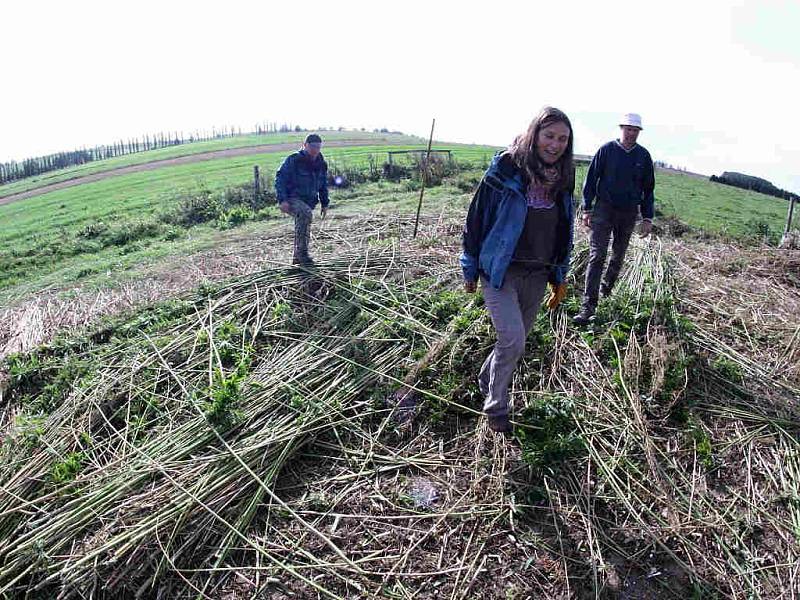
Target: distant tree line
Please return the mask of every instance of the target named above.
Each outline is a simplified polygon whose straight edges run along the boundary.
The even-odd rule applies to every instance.
[[[725,172],[720,176],[712,175],[709,181],[724,184],[761,193],[788,200],[794,199],[795,201],[800,200],[800,196],[777,187],[767,180],[753,176],[735,172]]]
[[[20,162],[13,161],[6,163],[0,163],[0,185],[56,170],[134,153],[194,142],[211,140],[242,135],[241,127],[226,127],[220,129],[214,128],[209,131],[196,131],[187,135],[182,132],[159,133],[138,138],[119,141],[109,145],[98,146],[25,159]],[[304,131],[299,125],[279,124],[272,122],[263,122],[255,125],[253,131],[247,133],[259,135],[278,132]]]
[[[671,164],[664,161],[656,160],[653,165],[657,168],[667,169],[679,171],[686,171],[686,167]]]

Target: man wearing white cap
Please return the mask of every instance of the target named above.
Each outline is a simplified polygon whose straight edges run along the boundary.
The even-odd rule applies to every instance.
[[[602,146],[594,156],[589,168],[583,190],[582,223],[590,229],[590,254],[582,306],[574,321],[577,325],[585,325],[594,315],[599,295],[608,297],[617,279],[639,212],[642,218],[641,233],[643,237],[651,233],[654,210],[654,168],[650,154],[645,148],[637,144],[637,139],[642,127],[641,117],[633,112],[623,115],[619,123],[621,131],[620,139],[609,142]],[[603,271],[609,243],[613,238],[612,255],[604,276]]]

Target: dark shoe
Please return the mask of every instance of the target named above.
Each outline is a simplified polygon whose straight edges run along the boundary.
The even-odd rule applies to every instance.
[[[512,431],[512,428],[509,419],[507,415],[503,415],[499,416],[488,416],[488,425],[491,430],[500,433],[508,433]]]
[[[293,265],[309,267],[314,265],[314,261],[310,256],[306,255],[307,256],[295,257],[293,258],[292,263]]]
[[[573,318],[573,322],[575,325],[582,326],[587,325],[591,321],[594,316],[595,311],[592,307],[584,306],[577,315]]]
[[[610,286],[602,285],[600,288],[599,292],[601,297],[606,298],[610,296],[612,292],[612,287]]]

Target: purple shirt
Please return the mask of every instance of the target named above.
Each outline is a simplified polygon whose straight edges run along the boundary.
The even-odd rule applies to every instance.
[[[528,187],[526,196],[527,200],[527,205],[529,209],[548,209],[553,207],[555,203],[551,198],[550,188],[541,184],[532,182]]]

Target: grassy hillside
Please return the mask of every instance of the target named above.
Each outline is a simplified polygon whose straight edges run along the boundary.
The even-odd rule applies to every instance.
[[[286,153],[282,152],[215,160],[120,176],[63,190],[0,206],[0,219],[9,224],[0,231],[0,290],[23,282],[29,292],[32,286],[58,285],[100,273],[119,272],[144,261],[173,252],[183,252],[203,246],[213,239],[213,231],[251,220],[271,221],[280,215],[278,211],[266,203],[256,210],[236,212],[228,222],[184,223],[176,213],[197,202],[212,206],[226,190],[246,191],[252,178],[253,164],[259,164],[268,186]],[[332,170],[346,168],[358,171],[367,169],[370,162],[379,168],[389,149],[409,149],[417,146],[359,146],[327,149],[326,156]],[[491,148],[453,146],[455,160],[483,164],[493,152]],[[337,202],[337,192],[333,191],[333,200]]]
[[[282,152],[162,168],[155,171],[129,174],[50,193],[0,207],[0,220],[7,224],[0,232],[0,295],[14,286],[13,295],[48,286],[60,286],[79,279],[107,284],[138,264],[151,262],[175,253],[182,254],[214,245],[220,230],[256,220],[268,228],[280,215],[270,207],[236,213],[209,223],[176,223],[175,212],[196,201],[213,202],[228,190],[244,190],[252,176],[252,165],[259,164],[268,184],[286,152]],[[776,243],[783,228],[786,206],[783,200],[672,173],[658,172],[656,193],[658,214],[675,217],[699,233],[749,241]],[[364,146],[328,149],[327,156],[333,167],[367,170],[370,161],[379,166],[387,149],[401,149],[409,146]],[[385,194],[408,193],[406,183],[368,189],[360,196],[359,210],[370,210],[371,203],[382,204]],[[485,163],[494,150],[486,147],[452,146],[456,160],[477,166]],[[451,186],[439,193],[445,203],[470,189]],[[481,173],[480,168],[462,174],[464,180],[476,181]],[[585,175],[585,166],[578,165],[579,189]],[[340,191],[332,191],[334,205],[338,204]],[[413,204],[413,192],[406,199]],[[115,274],[110,282],[106,274]]]
[[[299,147],[305,133],[274,133],[259,135],[246,135],[208,141],[191,143],[127,155],[51,172],[0,186],[0,198],[53,183],[121,167],[220,150],[275,144],[297,143]],[[413,136],[353,131],[349,132],[330,131],[323,133],[326,140],[363,140],[365,144],[375,143],[388,144],[420,144],[421,140]]]
[[[693,227],[708,232],[734,238],[764,241],[774,244],[778,242],[784,229],[788,206],[788,201],[762,194],[678,174],[660,171],[656,173],[657,183],[656,189],[657,207],[664,214],[676,217]]]

